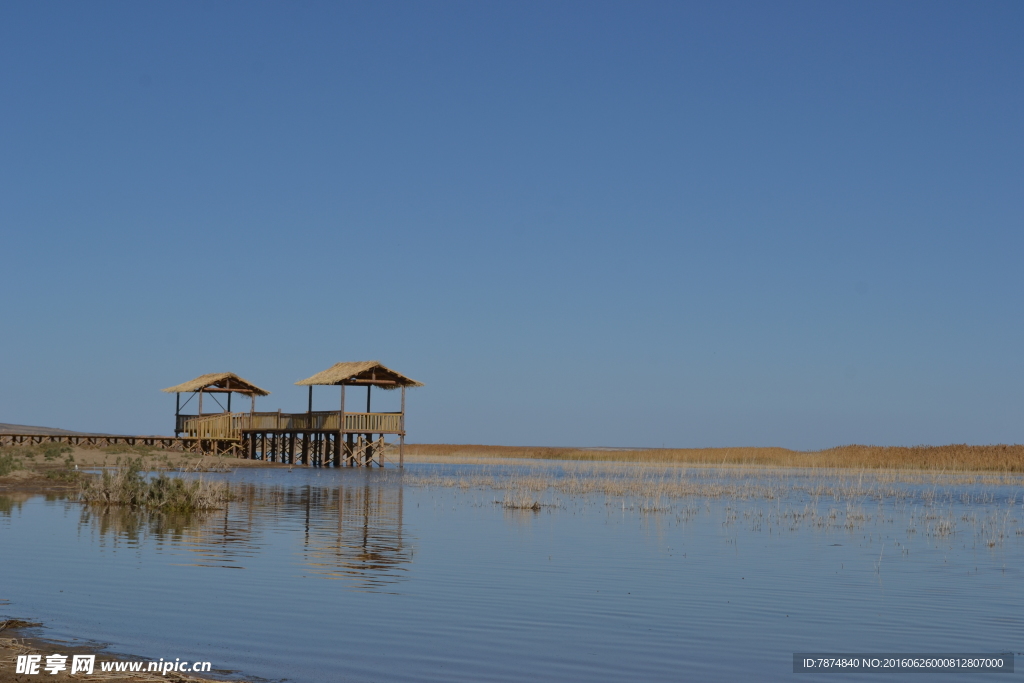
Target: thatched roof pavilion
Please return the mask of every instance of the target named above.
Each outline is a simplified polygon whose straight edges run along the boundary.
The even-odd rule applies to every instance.
[[[375,361],[341,362],[296,384],[309,387],[309,404],[306,413],[255,412],[255,398],[270,393],[232,373],[206,374],[184,383],[162,390],[177,395],[175,435],[183,433],[193,442],[196,452],[223,449],[244,453],[248,458],[318,466],[384,466],[385,452],[391,445],[384,440],[386,435],[398,436],[398,467],[404,467],[406,389],[424,385]],[[386,390],[401,389],[401,407],[399,411],[371,412],[371,391],[373,387]],[[340,386],[340,403],[336,410],[314,411],[312,397],[314,385]],[[346,387],[365,386],[367,390],[365,413],[346,410]],[[248,414],[231,412],[231,393],[247,395],[252,398],[253,408]],[[186,404],[198,395],[198,415],[181,415],[181,393],[192,393]],[[202,400],[207,392],[224,411],[203,416]],[[226,407],[215,397],[217,393],[228,394]]]
[[[212,373],[202,375],[185,383],[161,390],[168,393],[186,393],[203,391],[207,393],[218,393],[231,392],[249,395],[264,396],[269,395],[269,391],[262,389],[233,373]]]
[[[255,402],[256,396],[267,396],[269,392],[244,379],[233,373],[208,373],[181,384],[163,389],[162,392],[176,393],[176,418],[175,431],[176,435],[182,431],[182,422],[181,409],[198,394],[198,415],[203,416],[203,394],[227,393],[227,403],[221,407],[225,413],[231,413],[231,393],[236,393],[249,396],[251,400],[251,413],[255,412]],[[183,392],[194,394],[186,400],[185,404],[181,404],[180,397]]]
[[[406,389],[412,387],[423,387],[423,384],[388,368],[378,361],[361,361],[357,362],[340,362],[323,371],[303,380],[296,382],[297,385],[309,387],[309,401],[308,414],[313,416],[312,399],[313,385],[329,385],[340,386],[341,391],[338,418],[341,432],[349,438],[349,450],[351,451],[353,433],[366,432],[367,440],[375,432],[383,434],[385,432],[399,434],[399,467],[404,466],[405,412]],[[395,414],[371,413],[371,390],[374,386],[387,390],[401,389],[401,411]],[[366,386],[366,413],[353,413],[346,411],[345,389],[349,386]],[[350,421],[354,424],[363,420],[367,425],[378,424],[376,428],[370,426],[360,428],[348,425]],[[397,419],[397,423],[385,429],[383,421]]]
[[[416,381],[386,367],[378,361],[360,361],[358,362],[339,362],[327,369],[308,378],[294,383],[301,386],[328,385],[347,385],[376,386],[383,389],[391,390],[403,387],[423,387],[422,383]]]

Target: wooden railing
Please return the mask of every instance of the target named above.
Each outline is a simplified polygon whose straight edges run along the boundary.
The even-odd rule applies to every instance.
[[[399,433],[403,431],[402,418],[402,413],[345,413],[345,432],[368,433]]]
[[[242,431],[307,430],[339,431],[339,414],[336,410],[319,412],[290,414],[282,413],[227,413],[199,416],[178,416],[177,431],[188,437],[216,439],[240,439]],[[363,433],[398,433],[402,431],[402,413],[345,413],[344,432]]]

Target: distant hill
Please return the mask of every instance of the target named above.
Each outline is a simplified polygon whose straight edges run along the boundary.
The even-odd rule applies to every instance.
[[[4,423],[0,423],[0,433],[15,434],[42,435],[59,435],[82,434],[78,432],[55,428],[21,425]]]

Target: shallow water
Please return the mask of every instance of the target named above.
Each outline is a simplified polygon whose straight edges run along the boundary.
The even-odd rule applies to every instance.
[[[794,652],[1021,652],[1024,638],[1024,541],[1020,485],[887,484],[888,495],[872,495],[854,486],[826,496],[775,473],[770,492],[738,498],[693,496],[659,501],[656,513],[629,496],[541,494],[548,506],[536,512],[505,510],[500,490],[429,485],[425,475],[490,473],[486,466],[444,467],[412,464],[405,472],[370,470],[253,470],[223,475],[246,494],[222,511],[182,518],[90,509],[57,497],[0,498],[0,601],[0,612],[45,622],[47,637],[70,640],[84,635],[140,658],[206,660],[249,677],[298,681],[568,681],[789,680]],[[801,681],[833,679],[833,675],[800,674]],[[933,680],[965,680],[963,673],[931,676]],[[903,680],[901,675],[874,674],[872,680]]]

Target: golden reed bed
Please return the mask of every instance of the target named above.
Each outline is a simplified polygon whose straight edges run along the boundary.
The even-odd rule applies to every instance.
[[[706,465],[755,465],[759,466],[933,470],[946,471],[973,471],[1024,472],[1024,445],[995,445],[979,446],[963,444],[936,446],[895,447],[850,445],[819,451],[795,451],[783,448],[725,448],[625,450],[435,444],[406,445],[406,455],[436,458],[522,458],[593,461],[616,461],[654,463],[688,463]]]

